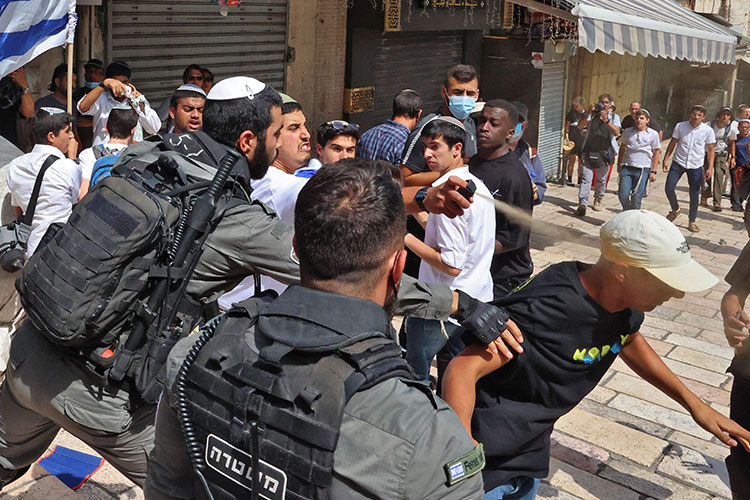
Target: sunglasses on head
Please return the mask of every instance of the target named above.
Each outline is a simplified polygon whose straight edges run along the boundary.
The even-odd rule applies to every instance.
[[[326,122],[327,126],[337,131],[347,130],[351,130],[355,132],[359,130],[359,125],[342,120],[334,120]]]

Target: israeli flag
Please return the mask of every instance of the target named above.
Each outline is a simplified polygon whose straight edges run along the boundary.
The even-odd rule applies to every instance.
[[[0,0],[0,78],[26,64],[47,50],[73,41],[77,17],[75,12],[76,0]]]

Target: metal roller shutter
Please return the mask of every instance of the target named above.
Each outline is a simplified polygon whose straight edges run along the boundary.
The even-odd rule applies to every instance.
[[[287,31],[287,0],[254,0],[231,8],[228,17],[219,15],[219,7],[204,0],[113,0],[110,4],[110,60],[122,59],[132,67],[134,84],[156,106],[182,83],[182,71],[192,62],[206,67],[214,73],[215,81],[231,76],[242,75],[252,76],[282,91],[284,83]]]
[[[444,81],[446,71],[451,67],[462,62],[463,52],[463,32],[442,32],[398,33],[383,34],[375,56],[374,111],[353,115],[352,119],[357,122],[365,129],[378,124],[391,116],[393,96],[402,89],[409,88],[415,90],[423,97],[423,108],[426,115],[441,106],[440,88]]]
[[[561,158],[561,146],[563,135],[564,122],[565,76],[566,62],[545,62],[543,67],[538,142],[538,155],[543,166],[547,178],[557,177]]]

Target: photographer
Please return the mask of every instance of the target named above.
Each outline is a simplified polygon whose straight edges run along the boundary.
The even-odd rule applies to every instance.
[[[106,144],[110,138],[105,126],[111,110],[127,100],[139,116],[138,126],[134,135],[134,142],[140,142],[144,137],[155,134],[159,131],[161,124],[158,114],[151,108],[147,99],[135,87],[130,81],[131,73],[130,67],[124,61],[114,61],[106,68],[105,80],[83,97],[78,103],[77,108],[82,115],[92,116],[94,121],[94,137],[93,144]]]
[[[616,143],[615,138],[620,135],[621,127],[620,117],[612,111],[612,97],[608,94],[601,94],[598,103],[591,106],[589,115],[579,121],[577,127],[588,131],[583,143],[581,158],[583,168],[581,182],[579,190],[579,205],[576,212],[578,216],[585,216],[593,180],[596,179],[593,208],[596,212],[600,210],[604,196],[610,166],[614,161],[616,153]]]

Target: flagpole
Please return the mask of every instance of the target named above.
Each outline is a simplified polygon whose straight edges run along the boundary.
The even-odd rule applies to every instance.
[[[73,91],[73,43],[68,43],[67,46],[67,112],[72,115],[73,113],[72,105]]]

